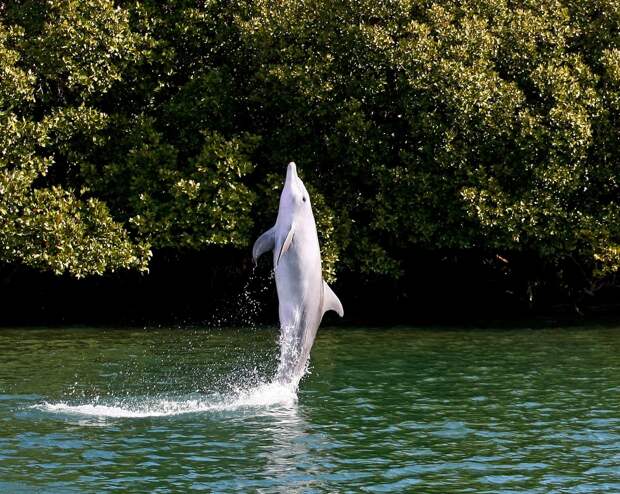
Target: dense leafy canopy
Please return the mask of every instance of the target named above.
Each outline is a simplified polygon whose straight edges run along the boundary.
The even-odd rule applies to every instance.
[[[560,275],[567,265],[577,266],[590,288],[620,270],[620,4],[619,0],[331,1],[204,1],[20,0],[0,7],[0,260],[81,276],[123,268],[147,269],[151,248],[201,249],[224,244],[246,249],[255,235],[272,221],[285,163],[295,159],[311,193],[323,244],[326,276],[334,277],[336,265],[352,271],[398,276],[410,248],[476,251],[505,263],[517,258],[537,259]]]

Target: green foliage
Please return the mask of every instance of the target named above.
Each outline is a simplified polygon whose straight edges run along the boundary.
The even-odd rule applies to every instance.
[[[150,248],[201,249],[222,244],[244,249],[272,220],[286,162],[295,159],[311,193],[322,242],[326,277],[334,278],[337,266],[358,272],[400,276],[410,249],[475,250],[490,256],[533,258],[561,274],[567,263],[578,265],[586,283],[608,279],[620,270],[620,131],[620,3],[615,0],[555,0],[507,2],[503,0],[450,1],[368,0],[333,1],[131,2],[55,0],[24,1],[0,9],[0,117],[1,259],[81,275],[125,267],[145,269]]]
[[[72,97],[82,100],[104,93],[109,90],[115,81],[119,81],[126,66],[133,61],[136,54],[136,36],[129,29],[128,12],[122,9],[116,9],[112,0],[47,0],[47,15],[40,32],[27,46],[28,60],[36,68],[45,91],[43,95],[65,99]]]
[[[88,187],[94,190],[111,191],[108,202],[123,214],[138,236],[159,247],[182,248],[198,248],[210,245],[227,245],[246,246],[250,237],[252,223],[250,214],[255,195],[241,179],[255,168],[247,156],[256,147],[257,139],[245,134],[229,139],[214,131],[204,131],[194,138],[201,140],[201,146],[197,153],[180,166],[180,153],[175,146],[165,142],[160,132],[154,130],[153,119],[142,117],[122,125],[127,134],[126,138],[113,139],[110,143],[111,147],[120,146],[122,152],[116,154],[110,149],[110,159],[101,169],[91,166],[82,169]]]
[[[258,2],[239,24],[248,46],[259,47],[256,65],[269,114],[279,115],[282,123],[295,122],[295,129],[286,128],[273,149],[289,151],[315,166],[318,183],[332,182],[326,191],[340,219],[352,223],[353,237],[344,261],[353,269],[398,274],[402,252],[415,246],[431,249],[476,249],[500,253],[526,252],[558,268],[569,258],[597,277],[619,270],[618,162],[610,147],[617,148],[617,113],[605,101],[615,101],[614,72],[618,39],[613,33],[618,20],[616,3],[599,6],[609,17],[602,23],[594,12],[597,2],[544,2],[508,4],[502,1],[430,2],[423,5],[405,1],[383,2],[360,1],[343,3]],[[282,96],[268,101],[267,90]],[[346,245],[344,234],[335,243]]]
[[[114,28],[115,21],[126,22],[125,14],[115,9],[111,2],[49,2],[43,25],[36,27],[26,22],[24,27],[9,24],[12,18],[18,18],[20,5],[13,5],[0,28],[0,186],[0,261],[18,262],[60,274],[68,272],[77,277],[125,268],[147,269],[150,251],[147,245],[131,240],[123,224],[114,220],[105,204],[97,198],[79,190],[73,169],[84,159],[85,147],[97,145],[98,133],[105,125],[106,115],[85,103],[88,95],[107,90],[111,81],[119,78],[120,68],[116,64],[116,58],[122,58],[127,40]],[[26,32],[25,27],[38,30],[38,35]],[[81,101],[80,106],[71,106],[71,100]],[[96,34],[98,41],[94,44],[89,39]],[[26,2],[24,9],[34,7]]]

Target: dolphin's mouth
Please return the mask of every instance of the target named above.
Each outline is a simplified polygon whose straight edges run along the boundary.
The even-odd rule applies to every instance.
[[[284,189],[288,188],[292,191],[298,191],[299,186],[298,184],[299,180],[296,169],[296,165],[294,162],[290,162],[287,167],[286,179],[285,180]]]
[[[294,162],[290,162],[287,167],[287,171],[286,180],[287,182],[292,179],[298,177],[296,169],[296,165]]]

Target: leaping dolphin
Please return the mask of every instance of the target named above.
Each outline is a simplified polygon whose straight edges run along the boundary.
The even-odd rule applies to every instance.
[[[295,162],[288,165],[284,186],[281,194],[278,214],[275,225],[260,236],[254,244],[252,253],[255,265],[259,256],[268,251],[273,251],[273,261],[279,305],[279,316],[281,331],[280,341],[281,351],[279,367],[276,376],[276,380],[283,383],[289,383],[296,387],[305,372],[313,342],[324,313],[329,310],[335,311],[342,317],[344,313],[341,302],[322,277],[320,250],[316,227],[308,192],[297,174]]]

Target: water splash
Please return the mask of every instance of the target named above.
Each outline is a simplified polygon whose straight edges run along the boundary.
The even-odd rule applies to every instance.
[[[254,267],[247,280],[238,294],[223,302],[210,319],[206,322],[208,326],[219,328],[227,326],[241,326],[249,328],[256,328],[262,308],[261,300],[264,298],[264,294],[272,287],[274,277],[272,269],[267,273]]]
[[[299,328],[301,321],[301,313],[299,309],[296,309],[292,324],[282,327],[279,340],[280,352],[278,367],[275,379],[276,382],[284,383],[296,389],[304,375],[308,372],[308,360],[304,358],[301,352],[301,346],[302,342],[300,337]],[[300,366],[300,360],[304,359],[303,365]]]
[[[75,404],[64,402],[52,403],[46,402],[29,407],[37,410],[52,413],[100,418],[140,418],[173,416],[185,414],[230,411],[250,408],[293,407],[297,401],[296,390],[291,386],[275,382],[261,384],[255,388],[242,390],[229,395],[221,395],[216,393],[206,396],[199,396],[193,395],[177,398],[169,397],[115,400],[100,399],[96,397],[91,403]]]
[[[297,314],[293,326],[281,330],[279,340],[280,353],[278,367],[272,380],[266,382],[264,373],[255,367],[247,368],[240,364],[232,373],[222,375],[202,374],[199,370],[192,376],[194,384],[190,393],[176,394],[172,389],[161,393],[162,379],[155,385],[161,392],[152,396],[153,383],[149,381],[140,382],[134,391],[139,391],[139,396],[133,395],[130,388],[124,397],[114,396],[99,395],[99,389],[94,397],[91,389],[89,398],[77,381],[70,389],[73,397],[59,402],[45,402],[29,407],[36,410],[50,413],[96,419],[161,417],[195,413],[218,412],[252,408],[291,407],[297,403],[297,391],[300,380],[307,372],[307,364],[302,368],[298,365],[300,358],[300,342],[297,329],[301,315]],[[254,270],[240,294],[229,308],[223,308],[218,318],[220,323],[234,317],[246,327],[255,327],[255,321],[260,309],[259,295],[269,288],[269,282]],[[179,368],[169,361],[174,355],[163,354],[159,356],[176,375],[180,372],[187,374],[188,370]],[[172,376],[164,376],[165,384],[174,383],[176,379]],[[190,337],[185,344],[191,348],[195,341]],[[259,291],[253,287],[258,280],[261,286]],[[130,375],[142,373],[129,371]],[[209,387],[219,391],[208,391]],[[74,395],[81,395],[77,400]],[[124,375],[121,370],[118,375]]]

